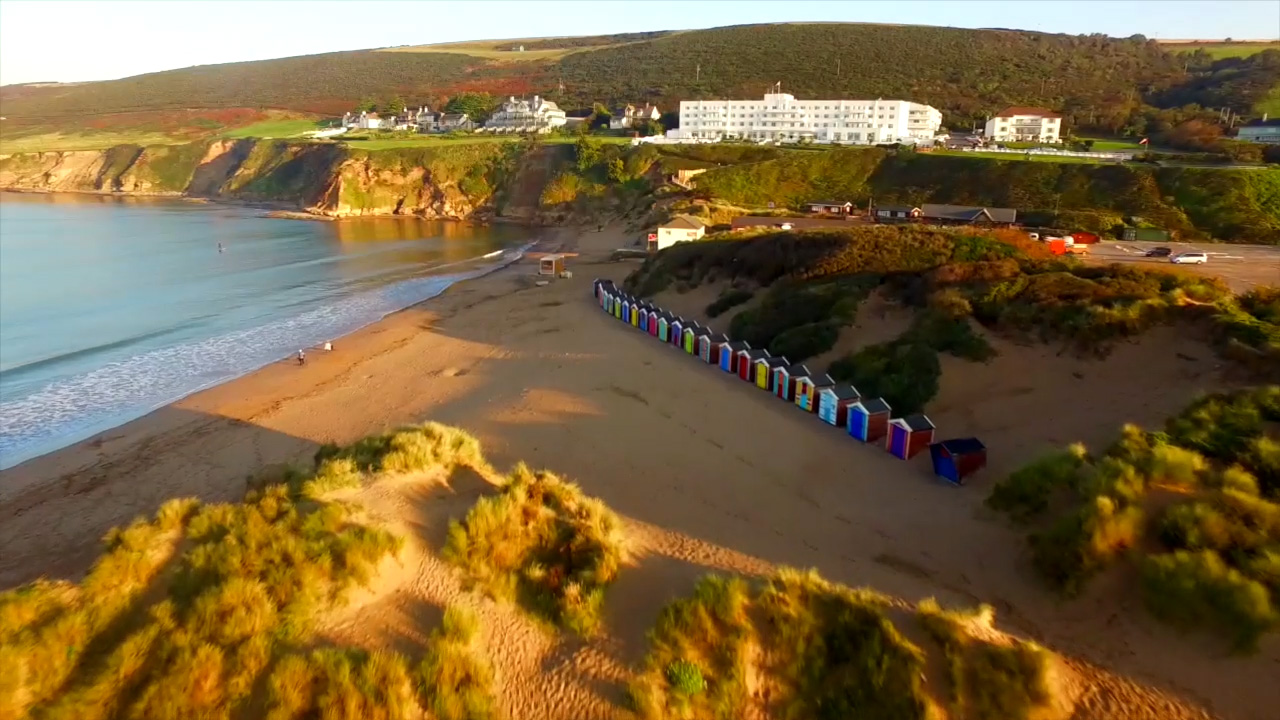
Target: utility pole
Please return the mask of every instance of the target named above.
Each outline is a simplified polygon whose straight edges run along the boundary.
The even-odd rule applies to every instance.
[[[700,82],[700,64],[696,64],[695,78],[695,82]]]

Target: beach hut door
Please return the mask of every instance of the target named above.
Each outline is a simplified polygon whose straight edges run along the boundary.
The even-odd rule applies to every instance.
[[[899,457],[905,457],[909,433],[900,428],[894,427],[891,433],[891,453]]]

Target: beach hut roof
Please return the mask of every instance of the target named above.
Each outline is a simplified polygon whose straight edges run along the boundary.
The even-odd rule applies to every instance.
[[[744,351],[749,359],[755,359],[766,358],[769,354],[766,349],[750,349],[748,346]]]
[[[802,364],[797,364],[788,368],[788,373],[792,379],[798,379],[811,377],[811,372]]]
[[[785,367],[789,364],[785,357],[765,357],[757,360],[757,364],[762,361],[766,363],[769,368]]]
[[[712,334],[709,338],[712,343],[716,345],[722,345],[728,342],[728,337],[722,334],[718,335]]]
[[[856,404],[869,414],[875,414],[892,411],[889,404],[881,398],[868,398],[859,400]]]
[[[960,455],[979,452],[985,450],[985,445],[975,437],[959,438],[945,440],[938,443],[936,443],[952,455]]]
[[[715,335],[714,331],[710,328],[705,326],[695,328],[695,335],[700,336],[706,336],[711,337]]]
[[[913,432],[930,430],[936,427],[928,417],[922,414],[914,414],[901,418],[896,418],[892,420],[893,423],[906,428]]]
[[[821,392],[828,392],[832,394],[839,400],[848,400],[860,397],[859,393],[853,385],[846,383],[834,384],[827,387],[823,388]]]
[[[835,381],[828,375],[825,374],[818,377],[810,377],[816,389],[824,389],[835,385]]]
[[[748,342],[737,340],[729,340],[726,336],[725,341],[731,351],[739,351],[749,349],[750,347]]]

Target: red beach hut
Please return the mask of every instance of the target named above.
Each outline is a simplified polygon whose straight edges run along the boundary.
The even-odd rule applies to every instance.
[[[750,349],[749,344],[744,341],[728,341],[721,344],[719,352],[719,366],[723,371],[736,374],[739,352]]]
[[[752,349],[748,348],[738,352],[738,374],[741,379],[748,382],[755,383],[756,361],[760,359],[769,357],[768,351],[763,349]]]
[[[907,460],[929,447],[934,438],[935,426],[929,418],[922,414],[914,414],[903,418],[894,418],[889,421],[888,436],[886,447],[891,454],[902,459]]]

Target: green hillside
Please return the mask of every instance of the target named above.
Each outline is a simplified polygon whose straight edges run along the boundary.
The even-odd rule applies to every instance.
[[[368,97],[435,103],[460,91],[481,90],[497,95],[542,93],[571,109],[589,109],[592,103],[655,101],[670,107],[680,99],[758,95],[780,80],[785,91],[808,97],[904,97],[942,108],[949,122],[965,125],[1010,104],[1054,106],[1083,121],[1130,117],[1144,100],[1207,104],[1223,95],[1216,74],[1231,71],[1230,101],[1252,107],[1280,82],[1268,53],[1216,61],[1206,53],[1172,53],[1140,36],[1124,39],[1014,31],[832,23],[740,26],[672,33],[522,41],[528,54],[520,62],[505,44],[471,43],[346,52],[171,70],[112,81],[67,85],[4,87],[0,92],[10,124],[130,111],[182,108],[271,108],[335,114]],[[484,44],[484,52],[467,50]]]
[[[797,209],[813,199],[835,197],[861,204],[872,198],[879,202],[948,203],[1014,207],[1025,217],[1032,212],[1048,223],[1059,219],[1077,228],[1107,232],[1133,215],[1192,239],[1217,239],[1232,242],[1275,243],[1280,237],[1280,170],[1237,171],[1027,162],[909,153],[891,153],[878,148],[786,153],[775,159],[717,168],[694,179],[700,192],[736,205],[762,207],[770,203]]]

